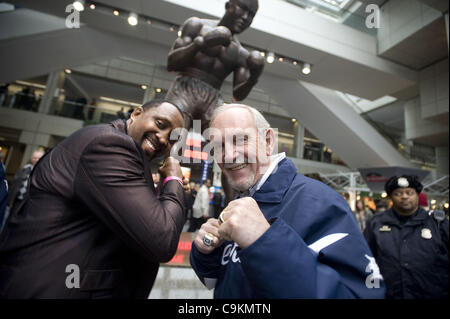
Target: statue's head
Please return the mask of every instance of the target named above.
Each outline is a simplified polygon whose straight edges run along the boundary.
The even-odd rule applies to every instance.
[[[229,28],[232,34],[238,34],[242,32],[248,28],[251,24],[256,13],[258,9],[258,0],[230,0],[225,4],[226,11],[224,17],[223,16],[224,25]]]

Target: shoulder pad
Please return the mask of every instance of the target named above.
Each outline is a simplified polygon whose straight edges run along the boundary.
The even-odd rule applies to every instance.
[[[430,214],[432,214],[434,219],[439,222],[441,222],[445,219],[445,215],[446,216],[444,211],[440,210],[434,210],[430,211]]]

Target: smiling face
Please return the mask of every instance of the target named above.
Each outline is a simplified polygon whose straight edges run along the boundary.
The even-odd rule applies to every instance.
[[[250,26],[256,13],[258,9],[258,0],[231,0],[226,3],[226,11],[224,19],[227,21],[225,26],[228,27],[233,34],[238,34],[242,32]]]
[[[146,155],[150,160],[154,158],[168,154],[171,148],[176,141],[171,141],[169,138],[172,130],[183,126],[183,118],[177,108],[168,102],[164,102],[158,106],[149,108],[145,110],[141,107],[135,109],[127,122],[128,135],[130,136],[139,144]]]
[[[211,124],[211,142],[214,147],[214,157],[217,163],[228,180],[233,189],[243,192],[252,187],[264,173],[267,169],[270,163],[269,157],[271,153],[273,144],[273,130],[269,129],[264,132],[260,135],[256,126],[251,112],[244,108],[234,107],[220,113],[216,116]]]

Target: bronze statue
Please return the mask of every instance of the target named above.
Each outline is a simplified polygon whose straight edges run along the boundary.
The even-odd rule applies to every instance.
[[[181,34],[176,40],[168,55],[168,70],[179,72],[166,95],[166,99],[179,106],[188,116],[186,126],[190,127],[192,119],[201,119],[202,131],[209,126],[210,117],[214,109],[222,103],[220,95],[220,87],[227,76],[233,72],[233,96],[236,101],[245,99],[257,81],[264,67],[264,60],[259,51],[248,52],[239,42],[234,35],[242,32],[249,27],[258,9],[258,0],[229,0],[225,6],[226,11],[223,17],[219,20],[201,19],[193,16],[184,22]]]

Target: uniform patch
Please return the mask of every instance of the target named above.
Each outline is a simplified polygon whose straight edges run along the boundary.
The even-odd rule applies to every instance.
[[[385,225],[384,225],[378,229],[380,230],[378,231],[383,232],[390,232],[391,230],[391,228],[389,226]]]

